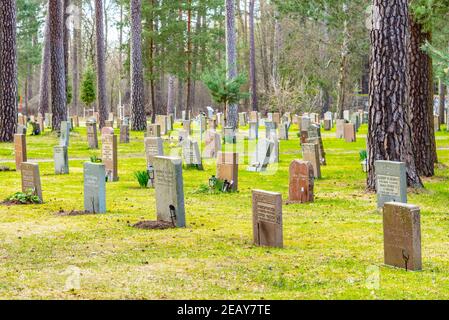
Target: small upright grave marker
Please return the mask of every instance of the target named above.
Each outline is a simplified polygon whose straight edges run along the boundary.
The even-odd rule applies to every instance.
[[[283,237],[282,214],[282,196],[280,193],[276,193],[259,190],[253,190],[252,193],[253,221],[253,227],[254,241],[255,245],[260,246],[276,247],[281,248],[283,247]]]
[[[104,164],[98,163],[84,162],[84,207],[85,211],[92,213],[106,213],[106,188],[105,184],[106,177],[105,168]]]
[[[22,162],[20,168],[21,172],[22,188],[22,192],[26,192],[32,189],[34,195],[38,196],[42,203],[43,202],[42,191],[40,177],[39,168],[38,164],[31,163],[27,162]]]
[[[378,208],[382,208],[386,202],[394,202],[407,203],[407,190],[406,167],[405,163],[379,160],[380,161],[375,161],[376,185],[377,197],[377,202]]]

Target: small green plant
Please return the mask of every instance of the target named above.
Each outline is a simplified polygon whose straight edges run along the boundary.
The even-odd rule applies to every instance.
[[[365,150],[363,150],[359,152],[360,160],[361,161],[363,161],[367,159],[368,155],[367,156],[367,151]]]
[[[41,202],[40,198],[36,195],[35,196],[34,190],[30,189],[25,192],[18,192],[8,197],[5,201],[18,204],[37,204],[41,203]]]
[[[148,186],[149,179],[150,179],[149,175],[147,171],[136,171],[135,173],[134,171],[134,176],[137,180],[140,186],[140,187],[145,188]]]
[[[96,156],[98,155],[93,155],[91,156],[90,157],[90,161],[93,163],[101,163],[102,161],[101,159]]]

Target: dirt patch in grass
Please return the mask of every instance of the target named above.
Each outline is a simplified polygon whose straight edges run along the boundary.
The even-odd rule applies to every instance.
[[[61,216],[74,216],[87,215],[91,215],[96,214],[88,211],[79,211],[73,210],[69,211],[65,211],[61,209],[56,214],[56,215]]]
[[[29,202],[23,203],[17,200],[4,200],[4,201],[0,203],[2,205],[7,206],[24,205],[30,205],[37,204],[39,203]]]
[[[142,221],[133,225],[134,228],[149,230],[161,230],[175,228],[172,223],[160,221]]]

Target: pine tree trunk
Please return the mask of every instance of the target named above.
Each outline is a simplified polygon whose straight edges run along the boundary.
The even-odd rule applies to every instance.
[[[339,91],[338,94],[337,115],[338,119],[343,119],[344,110],[346,105],[346,95],[347,63],[349,52],[348,41],[349,43],[349,33],[347,23],[345,20],[344,25],[343,38],[343,42],[341,50],[340,71],[339,85],[338,87]]]
[[[422,32],[423,26],[415,22],[410,16],[410,39],[408,51],[409,59],[409,77],[410,81],[409,94],[409,115],[412,132],[413,150],[415,157],[415,164],[419,175],[429,177],[434,175],[434,164],[436,160],[435,148],[435,138],[433,120],[433,90],[432,67],[432,59],[420,49],[426,40],[431,40],[430,34]]]
[[[69,18],[69,14],[66,12],[69,10],[67,10],[70,4],[70,0],[63,0],[64,5],[63,9],[64,14],[63,15],[64,19],[63,19],[64,41],[64,62],[65,70],[66,92],[66,96],[68,97],[69,86],[69,76],[68,78],[69,70],[69,51],[70,35],[70,31],[66,24]]]
[[[142,53],[141,36],[142,32],[141,19],[141,0],[131,0],[131,36],[130,40],[131,44],[131,116],[132,130],[141,131],[146,130],[146,122],[145,107],[143,70],[142,59]]]
[[[236,42],[235,19],[235,13],[234,0],[226,0],[226,40],[227,74],[228,79],[233,79],[237,77],[237,61]],[[227,109],[226,120],[226,124],[228,127],[237,128],[238,120],[238,104],[230,104]]]
[[[38,113],[44,118],[46,113],[49,111],[49,100],[50,66],[50,15],[47,8],[47,15],[45,23],[43,47],[42,50],[42,58],[40,75],[39,96],[39,100]]]
[[[66,95],[66,87],[64,57],[64,35],[63,10],[63,6],[61,0],[49,0],[50,28],[50,58],[51,80],[51,103],[53,118],[52,120],[53,130],[59,132],[60,130],[60,123],[67,120]]]
[[[258,111],[257,83],[256,70],[256,60],[255,45],[254,22],[254,12],[255,0],[250,0],[249,5],[249,26],[250,48],[250,74],[251,96],[251,103],[253,111]]]
[[[73,26],[72,53],[72,97],[72,103],[73,111],[75,115],[79,115],[79,91],[80,75],[78,61],[80,56],[79,53],[80,48],[79,45],[79,41],[81,29],[80,21],[75,20],[75,25]],[[77,0],[77,4],[79,7],[80,2]]]
[[[192,90],[191,86],[192,60],[192,54],[191,25],[191,14],[192,16],[191,7],[191,0],[187,0],[188,4],[186,5],[188,6],[187,11],[187,77],[186,100],[186,106],[185,110],[187,114],[188,113],[192,110],[191,107],[191,96]]]
[[[12,142],[14,138],[14,134],[16,129],[17,119],[17,59],[16,36],[16,5],[15,0],[3,0],[0,9],[0,93],[0,142]]]
[[[97,107],[99,112],[100,118],[100,129],[104,126],[108,116],[106,84],[105,56],[104,28],[103,7],[103,0],[95,0],[95,14],[96,36],[96,40],[97,82]]]
[[[407,114],[408,106],[408,69],[409,61],[407,53],[407,45],[409,34],[408,0],[392,0],[388,1],[374,0],[373,3],[379,13],[378,29],[376,25],[371,32],[371,71],[370,78],[369,111],[368,150],[369,155],[367,188],[374,191],[376,187],[376,177],[374,165],[376,160],[400,161],[406,163],[407,181],[409,186],[416,187],[422,187],[422,183],[417,173],[411,142],[411,130]]]

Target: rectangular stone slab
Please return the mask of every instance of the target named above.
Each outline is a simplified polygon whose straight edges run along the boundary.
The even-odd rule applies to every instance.
[[[185,217],[184,196],[182,166],[182,161],[180,158],[172,157],[165,157],[159,156],[154,158],[155,180],[156,208],[158,221],[170,222],[174,222],[175,226],[180,227],[185,227],[186,223]],[[171,208],[175,210],[175,216],[172,220]]]
[[[103,163],[98,163],[84,162],[84,209],[89,212],[94,213],[106,213],[106,176],[105,167]]]
[[[253,227],[254,241],[255,245],[260,246],[274,247],[283,248],[283,233],[282,210],[282,195],[278,193],[269,192],[261,190],[252,190],[252,197],[253,219]]]
[[[386,202],[394,202],[407,203],[407,191],[406,168],[405,163],[401,162],[387,161],[379,160],[374,163],[375,167],[376,179],[377,205],[381,209]]]
[[[384,249],[384,264],[413,271],[422,270],[421,251],[421,238],[420,215],[420,210],[417,206],[408,204],[393,202],[389,202],[384,204],[383,213]]]
[[[308,161],[295,160],[290,164],[289,171],[289,203],[299,203],[314,202],[314,172],[312,164]]]
[[[216,174],[217,178],[223,181],[228,180],[226,181],[233,182],[232,190],[237,192],[238,188],[238,153],[224,152],[218,152],[217,161],[217,170]]]
[[[117,152],[117,136],[110,134],[103,134],[102,137],[102,160],[105,166],[106,171],[106,175],[108,178],[108,182],[118,181],[118,175]]]
[[[26,192],[30,189],[34,191],[34,194],[38,196],[42,203],[43,201],[42,190],[40,177],[39,168],[38,164],[26,162],[22,162],[21,167],[22,192]]]
[[[63,146],[55,146],[54,149],[54,158],[55,174],[69,174],[68,155],[67,147]]]
[[[27,162],[27,156],[26,139],[26,135],[24,134],[15,134],[14,137],[15,160],[16,166],[16,170],[20,170],[21,163],[23,162]]]

